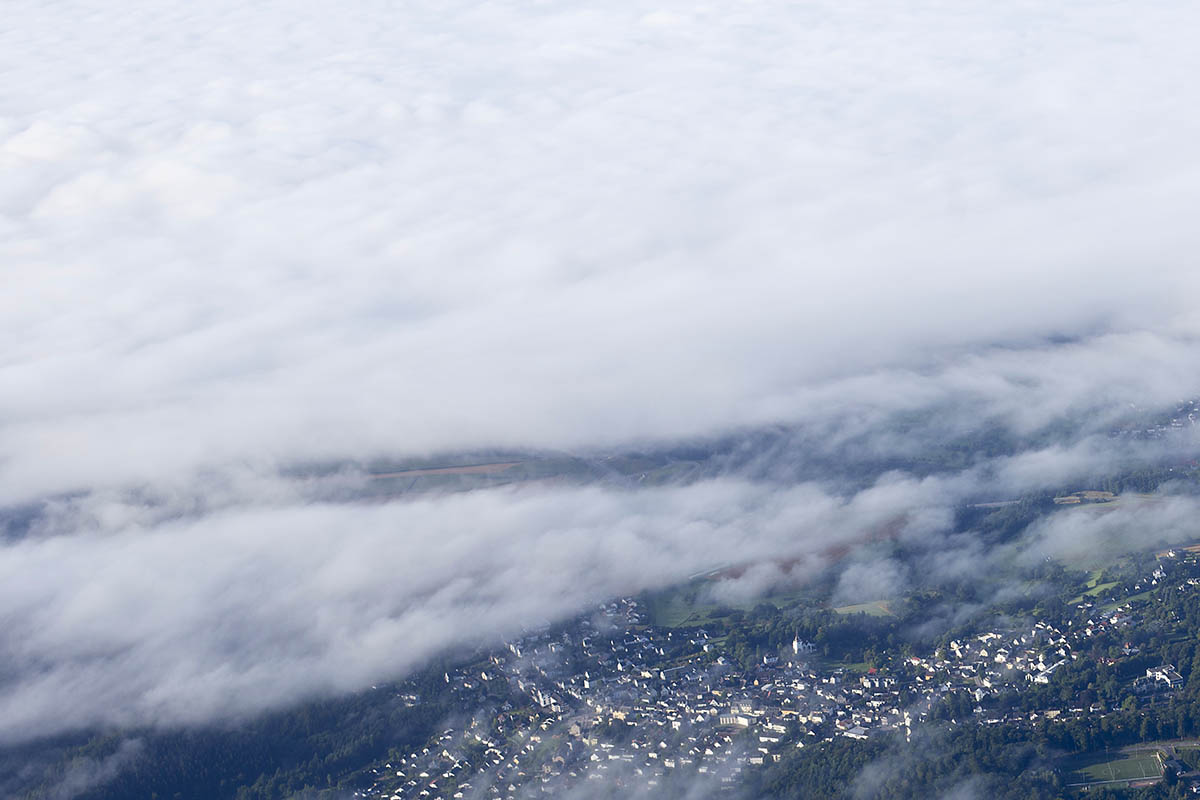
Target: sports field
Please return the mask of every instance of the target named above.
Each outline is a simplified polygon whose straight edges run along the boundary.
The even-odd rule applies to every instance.
[[[1066,765],[1068,776],[1067,782],[1072,784],[1090,782],[1105,782],[1135,780],[1162,777],[1163,771],[1159,757],[1152,753],[1137,753],[1135,754],[1090,754],[1073,759],[1072,763]]]

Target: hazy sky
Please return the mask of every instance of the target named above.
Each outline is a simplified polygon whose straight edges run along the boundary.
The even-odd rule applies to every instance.
[[[1077,2],[563,2],[130,2],[6,0],[0,55],[0,504],[91,490],[26,541],[0,544],[4,623],[0,738],[100,721],[211,718],[244,701],[275,705],[309,692],[352,689],[407,668],[438,648],[480,636],[463,618],[510,630],[531,613],[564,614],[604,595],[675,580],[714,557],[785,549],[812,556],[817,532],[862,533],[861,504],[892,491],[887,514],[927,512],[926,532],[942,536],[940,509],[978,483],[973,473],[934,486],[899,477],[866,498],[833,496],[814,486],[777,493],[735,479],[634,495],[545,488],[361,508],[315,504],[269,477],[276,467],[310,459],[418,455],[493,446],[579,449],[714,435],[739,427],[849,416],[867,432],[890,411],[953,405],[965,419],[994,417],[1027,431],[1068,410],[1110,411],[1200,394],[1199,227],[1198,5],[1180,0]],[[1067,473],[1099,452],[1085,441],[999,465],[1009,489]],[[677,537],[696,526],[713,551],[696,558]],[[599,551],[571,566],[552,554],[562,545]],[[153,514],[119,492],[132,489],[160,499]],[[634,537],[609,551],[592,541],[624,529]]]

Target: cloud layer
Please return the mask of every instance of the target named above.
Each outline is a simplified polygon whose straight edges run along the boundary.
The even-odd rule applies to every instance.
[[[791,556],[818,565],[828,548],[907,519],[911,536],[943,537],[954,502],[991,490],[997,499],[1116,463],[1132,451],[1104,435],[1129,412],[1200,394],[1197,231],[1200,54],[1192,42],[1200,11],[1188,2],[1077,2],[1058,7],[970,2],[488,2],[202,3],[9,0],[0,37],[0,388],[0,506],[55,498],[28,537],[0,544],[0,741],[101,724],[198,721],[253,711],[394,676],[442,649],[480,642],[611,595],[664,584],[721,563]],[[993,424],[1027,437],[1070,418],[1070,440],[925,480],[886,475],[864,490],[756,484],[739,475],[650,491],[541,487],[355,506],[321,501],[275,478],[278,468],[321,459],[357,461],[492,447],[590,449],[709,437],[775,423],[804,429],[825,447],[910,458],[933,439]],[[1063,553],[1086,535],[1056,522],[1043,535]],[[896,417],[920,412],[939,422],[933,433],[898,430]],[[1187,509],[1155,512],[1180,537]],[[862,566],[843,585],[873,578]]]
[[[96,724],[193,722],[241,716],[323,692],[344,692],[401,674],[445,649],[483,644],[607,598],[685,579],[693,573],[725,564],[793,557],[817,566],[836,543],[863,540],[904,513],[915,491],[880,490],[842,501],[808,485],[785,491],[738,482],[720,481],[636,493],[594,489],[563,491],[484,491],[379,505],[255,504],[173,522],[150,522],[140,507],[88,503],[59,517],[60,535],[46,531],[0,549],[0,604],[6,611],[2,640],[7,666],[0,689],[0,741]]]
[[[276,3],[132,4],[16,2],[0,50],[8,92],[0,109],[0,259],[8,275],[0,306],[0,492],[19,497],[235,462],[431,451],[487,445],[570,447],[687,435],[801,417],[813,389],[898,368],[924,370],[987,345],[1036,343],[1048,336],[1124,335],[1102,347],[1104,372],[1141,377],[1141,359],[1184,347],[1192,363],[1196,177],[1195,50],[1186,35],[1198,13],[1187,3],[1079,3],[1057,10],[989,4],[761,3],[707,6],[685,3],[351,3],[337,8]]]
[[[98,494],[59,502],[24,538],[0,545],[0,608],[5,609],[0,645],[0,744],[92,726],[184,724],[236,719],[323,694],[348,692],[402,675],[440,654],[494,644],[526,627],[564,618],[607,598],[670,585],[719,567],[737,567],[710,587],[716,598],[741,598],[812,577],[831,566],[840,574],[834,595],[843,603],[902,594],[919,580],[962,580],[1049,557],[1070,559],[1195,538],[1196,498],[1171,497],[1061,513],[1032,528],[1023,539],[996,548],[954,528],[954,508],[983,490],[1012,491],[1028,488],[1021,471],[989,466],[921,480],[890,473],[856,494],[840,494],[810,482],[790,487],[727,478],[651,489],[535,486],[473,491],[370,504],[316,502],[292,485],[243,484],[217,508],[181,493],[148,505],[144,499]],[[916,559],[912,568],[893,559],[888,542],[895,542]],[[1058,480],[1074,474],[1074,460],[1065,458]]]

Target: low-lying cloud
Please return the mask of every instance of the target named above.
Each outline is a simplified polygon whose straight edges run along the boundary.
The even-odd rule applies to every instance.
[[[728,564],[794,557],[821,558],[831,545],[865,539],[906,509],[853,498],[842,501],[808,485],[789,490],[719,480],[687,487],[631,492],[591,489],[551,491],[484,491],[380,505],[308,504],[243,507],[146,527],[126,519],[115,525],[78,520],[88,533],[31,536],[0,549],[0,604],[5,610],[3,645],[8,669],[0,686],[0,738],[9,740],[90,725],[180,723],[237,717],[320,693],[348,691],[402,674],[443,650],[495,643],[498,638],[613,596],[686,579],[692,573]]]
[[[36,509],[26,530],[0,545],[0,741],[93,726],[224,719],[401,674],[438,652],[488,642],[538,619],[563,617],[607,596],[663,585],[721,564],[753,564],[728,597],[787,580],[786,560],[815,570],[832,547],[867,540],[883,529],[901,541],[951,542],[937,569],[960,574],[978,547],[951,529],[957,502],[1006,499],[1119,467],[1192,452],[1194,433],[1153,441],[1113,438],[1113,429],[1200,392],[1198,228],[1196,7],[1187,3],[1084,2],[1061,8],[973,3],[763,2],[757,4],[452,2],[293,4],[10,0],[0,38],[0,270],[0,506]],[[634,490],[544,485],[353,505],[277,477],[293,466],[507,448],[609,453],[656,443],[708,441],[761,429],[801,432],[771,453],[749,453],[690,485]],[[1067,553],[1153,527],[1183,538],[1192,501],[1177,498],[1101,516],[1057,516],[1031,535],[1028,553]],[[787,483],[785,466],[803,455],[901,462],[986,426],[1021,440],[1020,453],[968,449],[955,467]],[[859,558],[842,573],[844,593],[869,580],[902,592],[911,578],[902,566]]]
[[[250,483],[246,494],[209,509],[184,495],[157,501],[97,495],[62,501],[24,536],[0,545],[0,607],[4,608],[5,671],[0,682],[0,742],[94,726],[196,723],[236,719],[322,694],[349,692],[405,674],[438,655],[488,645],[545,621],[562,619],[604,599],[669,585],[717,568],[728,568],[728,576],[711,584],[713,596],[740,599],[835,568],[838,603],[889,598],[922,581],[970,579],[1007,565],[1195,538],[1196,498],[1162,496],[1064,512],[995,549],[955,527],[954,506],[980,493],[989,469],[918,479],[893,472],[851,495],[812,482],[790,487],[725,478],[678,486],[637,489],[532,485],[368,503],[316,501],[289,484]],[[917,558],[911,567],[889,556],[893,542]]]

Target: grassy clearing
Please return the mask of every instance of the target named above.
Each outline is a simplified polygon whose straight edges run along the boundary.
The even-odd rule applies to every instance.
[[[1125,755],[1119,754],[1086,754],[1074,757],[1063,766],[1069,783],[1077,783],[1111,781],[1128,781],[1162,777],[1163,772],[1161,762],[1155,754],[1138,753]]]
[[[712,619],[708,614],[708,609],[699,608],[679,597],[672,597],[651,603],[649,609],[650,621],[652,625],[668,628],[689,627],[700,627],[711,623]]]
[[[753,602],[719,604],[707,602],[693,596],[673,593],[666,597],[657,598],[649,605],[650,621],[655,626],[672,628],[712,626],[719,623],[727,617],[730,611],[749,612],[760,600]]]
[[[675,592],[649,595],[644,599],[643,607],[648,617],[647,621],[650,625],[664,627],[679,627],[692,612]]]
[[[709,626],[721,622],[731,610],[748,613],[761,603],[766,603],[782,610],[806,602],[814,602],[810,594],[803,592],[780,593],[738,601],[733,600],[718,602],[712,598],[711,585],[701,580],[678,588],[655,594],[646,598],[646,607],[651,625],[668,628]]]
[[[1099,579],[1103,571],[1092,569],[1088,580],[1085,585],[1085,590],[1079,595],[1071,600],[1070,604],[1077,604],[1082,602],[1087,598],[1094,598],[1100,596],[1114,587],[1118,585],[1118,581],[1099,583]]]
[[[847,614],[864,613],[870,616],[895,616],[893,612],[886,601],[872,601],[869,602],[844,606],[835,608],[834,611],[839,614]]]

